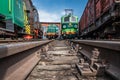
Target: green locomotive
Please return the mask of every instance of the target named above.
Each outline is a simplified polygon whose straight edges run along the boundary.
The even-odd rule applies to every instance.
[[[27,14],[25,10],[26,5],[25,4],[23,0],[0,0],[0,15],[5,17],[1,18],[0,16],[0,32],[1,30],[0,35],[1,38],[5,37],[4,38],[4,39],[10,37],[13,39],[16,37],[16,38],[21,37],[22,37],[23,32],[24,34],[26,24],[28,24],[28,22],[26,18]]]
[[[62,15],[61,22],[61,35],[63,39],[73,39],[77,37],[78,31],[78,17],[73,15],[73,10],[71,9],[65,9],[66,13],[63,17]]]
[[[46,37],[49,39],[56,39],[58,37],[59,29],[57,25],[53,24],[52,24],[48,26],[47,29]]]
[[[0,38],[9,38],[7,37],[16,38],[14,37],[18,38],[21,37],[19,38],[23,37],[21,38],[28,38],[26,37],[32,38],[37,35],[38,36],[39,21],[38,14],[37,10],[36,9],[33,5],[31,0],[0,0]]]
[[[19,28],[23,28],[24,26],[24,14],[23,5],[24,5],[22,0],[0,0],[0,15],[5,16],[5,18],[1,20],[4,21],[2,22],[6,21],[6,27],[5,25],[6,29],[10,30],[14,32],[14,28],[16,28],[13,26],[18,26]]]

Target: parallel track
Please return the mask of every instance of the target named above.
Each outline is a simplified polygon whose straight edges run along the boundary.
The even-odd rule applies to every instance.
[[[85,40],[87,41],[77,40],[66,41],[62,40],[61,41],[55,40],[56,41],[49,40],[45,40],[47,41],[36,41],[26,42],[22,42],[11,44],[4,44],[0,45],[0,65],[1,63],[0,70],[0,79],[3,80],[27,80],[71,80],[83,80],[81,79],[90,80],[112,80],[111,76],[114,77],[114,79],[119,79],[119,74],[120,68],[119,70],[120,65],[119,64],[120,60],[119,55],[120,50],[119,49],[119,45],[120,43],[116,41],[117,42],[105,41],[93,41]],[[79,64],[79,60],[82,58],[85,58],[86,62],[91,60],[92,52],[95,49],[93,48],[97,48],[100,53],[99,59],[102,61],[108,60],[109,65],[105,72],[106,73],[110,75],[110,76],[103,75],[105,76],[100,77],[92,76],[94,77],[88,76],[81,76],[81,74],[76,66],[76,64]],[[113,48],[110,46],[114,46]]]
[[[36,79],[40,80],[38,79],[43,80],[79,80],[80,77],[78,77],[79,73],[77,71],[75,67],[75,63],[78,63],[79,61],[79,60],[76,55],[76,53],[68,53],[69,51],[69,47],[65,45],[65,41],[54,41],[49,49],[50,50],[42,54],[41,55],[41,59],[37,66],[36,66],[32,72],[28,77],[26,80],[38,80]]]
[[[39,62],[30,74],[26,80],[97,80],[95,79],[100,80],[113,80],[111,79],[107,76],[105,75],[101,77],[93,76],[82,76],[78,69],[77,70],[76,64],[79,64],[79,60],[83,57],[78,53],[75,51],[77,50],[75,50],[69,45],[67,41],[54,41],[48,51],[43,53],[42,55],[41,53],[41,60]]]

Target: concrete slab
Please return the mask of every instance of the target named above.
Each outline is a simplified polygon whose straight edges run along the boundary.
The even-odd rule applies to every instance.
[[[69,48],[67,47],[54,47],[54,50],[67,50]]]
[[[55,71],[64,70],[71,69],[71,65],[38,65],[37,68],[39,70],[44,70],[51,71]]]
[[[69,50],[64,50],[60,51],[49,51],[46,53],[51,54],[64,55],[69,54],[69,52],[68,54]]]
[[[65,57],[67,56],[63,56],[61,57],[57,57],[59,58],[55,57],[53,62],[50,64],[74,64],[79,62],[78,58],[75,56],[71,57],[73,56]]]

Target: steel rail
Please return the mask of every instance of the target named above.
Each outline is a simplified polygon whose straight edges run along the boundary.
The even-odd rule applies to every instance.
[[[51,42],[49,40],[47,41],[39,41],[29,42],[25,42],[10,44],[6,44],[0,45],[0,58],[1,58],[15,54],[29,49],[42,45],[46,43]]]
[[[120,59],[120,42],[116,41],[105,41],[89,40],[71,40],[68,42],[72,44],[71,45],[73,48],[74,49],[78,51],[78,53],[79,53],[86,59],[88,60],[86,61],[91,61],[93,54],[94,49],[96,48],[99,52],[100,54],[99,53],[99,58],[100,62],[103,62],[104,64],[104,60],[106,62],[109,67],[106,69],[106,72],[117,79],[120,80],[120,73],[119,75],[120,69],[120,63],[119,65]]]
[[[70,41],[75,42],[84,44],[94,46],[105,48],[115,50],[120,51],[120,42],[118,41],[107,41],[93,40],[72,40]]]
[[[46,40],[48,41],[40,41],[30,42],[18,43],[10,44],[0,45],[0,80],[24,80],[31,71],[33,69],[40,59],[41,48],[42,49],[46,47],[44,46],[46,46],[51,42],[53,41],[49,40]]]

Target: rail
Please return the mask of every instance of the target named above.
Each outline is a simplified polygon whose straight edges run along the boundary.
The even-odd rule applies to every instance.
[[[4,44],[0,45],[0,79],[3,80],[24,80],[31,71],[33,69],[40,59],[40,53],[42,53],[42,52],[47,50],[48,48],[48,44],[52,42],[52,40],[46,40],[44,41],[40,41],[26,42],[22,42],[10,44]]]
[[[120,42],[118,41],[105,41],[97,40],[99,41],[95,40],[70,40],[69,43],[72,47],[76,51],[81,54],[86,61],[88,61],[89,64],[91,64],[92,59],[97,56],[98,57],[98,61],[102,63],[102,64],[106,64],[107,66],[106,70],[105,71],[113,77],[119,80],[120,80],[120,73],[119,75],[120,67],[120,63],[119,65],[120,59]],[[97,54],[94,53],[97,52]]]

